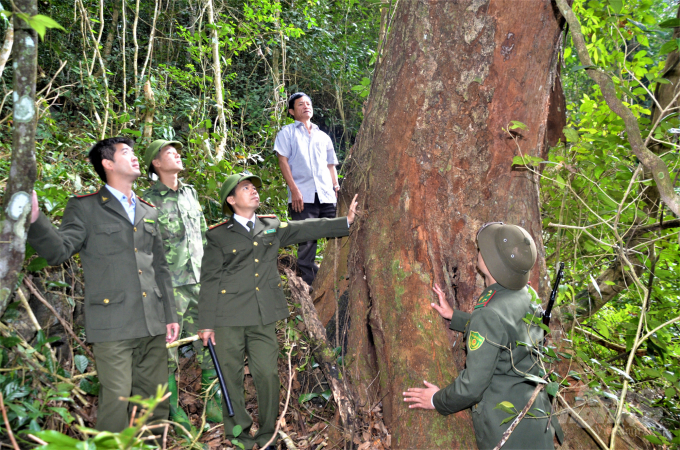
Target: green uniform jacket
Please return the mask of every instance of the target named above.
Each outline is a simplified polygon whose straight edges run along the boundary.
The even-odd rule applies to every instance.
[[[200,283],[200,270],[205,242],[204,238],[207,227],[197,194],[193,187],[179,182],[178,190],[174,191],[158,180],[152,187],[145,191],[142,197],[154,205],[158,214],[158,220],[165,250],[166,257],[172,277],[173,287]]]
[[[28,240],[32,247],[52,265],[59,265],[76,253],[80,253],[86,281],[85,304],[85,325],[87,340],[92,343],[124,340],[166,334],[166,324],[178,322],[170,275],[164,253],[155,209],[139,199],[136,204],[134,226],[118,200],[105,187],[95,194],[71,198],[66,206],[60,228],[56,230],[45,215],[41,213],[39,218],[29,229]]]
[[[517,291],[507,289],[495,283],[484,291],[471,315],[456,309],[449,328],[465,333],[467,348],[466,368],[461,372],[454,382],[434,395],[433,404],[439,413],[446,415],[471,407],[477,444],[480,450],[495,448],[512,421],[500,423],[511,415],[501,409],[494,409],[498,403],[505,401],[512,403],[517,411],[522,411],[537,385],[525,379],[524,372],[539,376],[538,355],[531,353],[528,346],[518,346],[516,342],[542,344],[543,333],[539,327],[530,326],[522,320],[528,313],[535,313],[527,287]],[[554,430],[552,426],[546,431],[551,406],[547,393],[543,390],[535,400],[529,412],[535,415],[536,419],[526,416],[518,425],[503,448],[508,450],[515,449],[554,449],[553,438]]]
[[[199,298],[199,329],[212,329],[216,327],[266,325],[288,317],[289,313],[277,266],[278,251],[281,247],[324,237],[339,237],[348,235],[349,231],[346,217],[334,219],[308,219],[303,221],[281,222],[274,216],[259,216],[256,221],[253,236],[233,218],[212,228],[206,233],[207,243],[204,254],[201,273],[201,288]]]

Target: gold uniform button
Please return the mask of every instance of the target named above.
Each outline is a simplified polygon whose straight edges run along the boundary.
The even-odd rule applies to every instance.
[[[147,296],[146,292],[143,292],[142,296],[143,294],[143,297],[147,297]]]
[[[257,246],[259,244],[257,242],[253,242],[254,246]]]
[[[279,283],[276,285],[279,287],[282,285]]]
[[[259,277],[259,274],[257,273],[256,272],[255,277]]]
[[[257,259],[253,260],[257,263],[259,263],[259,260]]]
[[[222,290],[221,292],[222,294],[226,294],[226,290]]]
[[[259,291],[259,287],[256,287],[256,291]]]
[[[137,232],[137,227],[135,227],[133,228],[134,232]]]
[[[109,299],[104,299],[103,302],[104,304],[108,304],[109,303]]]
[[[233,249],[233,253],[236,253],[236,249]]]
[[[138,249],[136,248],[133,249],[135,250],[133,251],[138,252]]]
[[[142,270],[138,270],[138,272],[141,276],[142,273]]]

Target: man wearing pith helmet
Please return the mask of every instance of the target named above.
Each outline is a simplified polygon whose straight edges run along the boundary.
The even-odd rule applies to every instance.
[[[464,333],[467,349],[466,367],[452,383],[443,389],[425,381],[426,388],[409,388],[404,394],[404,401],[411,403],[410,408],[435,409],[444,416],[471,407],[477,444],[480,450],[493,448],[498,445],[512,421],[507,419],[526,406],[536,386],[525,375],[540,376],[540,351],[544,334],[540,328],[527,324],[523,319],[538,313],[527,285],[531,269],[536,261],[537,253],[534,241],[527,231],[518,226],[498,222],[482,226],[477,236],[478,252],[477,267],[485,279],[486,289],[479,298],[471,314],[450,307],[442,291],[436,283],[433,288],[440,302],[430,304],[443,318],[451,320],[450,329]],[[561,442],[561,430],[556,420],[548,421],[551,406],[548,394],[543,390],[539,394],[526,415],[516,427],[503,447],[505,449],[553,449],[556,429]],[[502,402],[509,402],[512,406],[504,403],[505,408],[495,408]],[[518,342],[529,344],[518,346]]]
[[[144,155],[144,165],[150,180],[154,174],[158,179],[141,197],[155,205],[158,213],[158,221],[164,246],[165,254],[171,275],[181,334],[183,329],[187,335],[195,335],[198,330],[198,316],[197,305],[200,286],[200,270],[207,227],[197,193],[192,186],[184,183],[179,179],[180,172],[184,170],[183,163],[179,153],[183,146],[180,142],[161,139],[152,142],[147,148]],[[168,382],[170,394],[170,419],[187,427],[190,420],[178,404],[178,396],[177,381],[175,377],[178,365],[178,348],[171,348],[169,352],[169,369]],[[210,359],[200,342],[194,341],[194,348],[205,378],[214,377],[214,368]],[[218,402],[211,400],[206,407],[208,420],[218,422],[222,420]]]
[[[201,271],[201,286],[199,302],[199,333],[205,346],[211,340],[214,344],[231,399],[235,415],[232,419],[224,413],[224,431],[226,439],[233,439],[234,425],[240,425],[244,432],[237,438],[249,450],[256,443],[262,448],[273,435],[279,407],[278,346],[275,329],[276,322],[287,317],[289,312],[277,266],[277,255],[280,247],[325,237],[340,237],[349,235],[349,227],[354,220],[357,203],[354,197],[347,216],[334,219],[311,219],[303,221],[281,222],[275,215],[257,216],[255,212],[260,204],[258,189],[263,185],[260,177],[247,173],[230,175],[221,187],[220,200],[225,214],[233,214],[230,219],[210,228],[206,235],[207,241]],[[259,429],[253,437],[250,433],[252,420],[245,408],[243,381],[245,354],[257,390]]]

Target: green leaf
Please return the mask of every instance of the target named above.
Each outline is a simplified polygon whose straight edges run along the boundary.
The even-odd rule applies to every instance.
[[[575,71],[588,69],[596,66],[592,65],[579,65],[574,67],[573,66],[570,70],[571,72],[575,72]]]
[[[500,409],[509,414],[511,414],[516,415],[517,413],[513,404],[507,401],[504,401],[499,403],[493,408],[496,409]]]
[[[607,339],[611,338],[610,337],[609,329],[607,325],[603,321],[599,321],[595,323],[597,330]]]
[[[74,419],[67,409],[63,407],[49,407],[48,409],[55,412],[61,416],[67,424],[69,424],[74,421]]]
[[[536,383],[541,384],[546,384],[549,383],[545,380],[537,376],[531,374],[527,374],[526,373],[525,378]]]
[[[121,134],[128,134],[132,135],[136,137],[141,137],[142,135],[142,133],[140,131],[127,128],[125,128],[121,130]]]
[[[575,143],[579,141],[579,135],[577,131],[573,128],[569,127],[566,127],[562,129],[565,136],[569,142],[573,142]]]
[[[658,437],[654,435],[645,435],[644,438],[648,440],[650,442],[657,445],[661,445],[663,444],[662,440]]]
[[[666,397],[668,398],[676,396],[676,389],[671,387],[672,388],[666,388],[664,392]]]
[[[620,14],[622,10],[623,6],[623,0],[609,0],[609,2],[610,6],[615,14]]]
[[[670,53],[678,48],[678,43],[676,39],[672,39],[661,46],[659,53],[661,55],[665,55],[669,53]]]
[[[326,401],[329,401],[332,396],[332,392],[331,389],[329,389],[320,394]]]
[[[86,372],[89,362],[86,356],[82,355],[76,355],[74,358],[74,362],[76,367],[79,371],[81,374]]]
[[[661,28],[671,28],[680,27],[680,19],[678,18],[671,18],[659,23],[658,26]]]
[[[241,425],[235,425],[232,430],[232,435],[235,437],[237,437],[242,433],[243,429]]]
[[[39,14],[29,18],[28,21],[29,26],[34,29],[43,40],[47,28],[59,29],[63,31],[66,31],[61,25],[51,18],[44,15]]]
[[[513,420],[517,417],[517,414],[513,414],[515,415],[512,415],[503,419],[500,425],[502,425]]]
[[[524,123],[517,121],[513,121],[515,120],[511,121],[511,126],[510,124],[509,129],[521,129],[525,130],[528,128]]]
[[[65,435],[55,430],[46,430],[44,431],[40,431],[33,433],[35,435],[45,442],[53,444],[59,444],[53,448],[62,448],[62,446],[68,448],[72,448],[80,442],[80,441]]]
[[[555,397],[558,391],[559,387],[558,383],[554,382],[550,382],[546,387],[546,392],[550,395],[554,397]]]
[[[307,393],[300,395],[298,399],[300,405],[306,402],[311,400],[311,399],[319,397],[320,396],[316,393]]]
[[[37,272],[41,270],[49,265],[46,259],[42,257],[38,257],[34,259],[27,265],[26,270],[30,272]]]

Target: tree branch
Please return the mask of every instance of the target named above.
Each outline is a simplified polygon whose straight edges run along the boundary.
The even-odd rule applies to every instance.
[[[668,168],[661,158],[646,147],[643,140],[637,119],[630,109],[617,97],[615,86],[609,75],[599,68],[595,68],[589,54],[579,21],[566,0],[556,0],[557,5],[569,25],[572,38],[581,64],[587,67],[586,72],[591,79],[597,83],[609,108],[624,121],[628,141],[634,154],[651,173],[656,183],[662,200],[676,215],[680,215],[680,197],[675,192]]]

